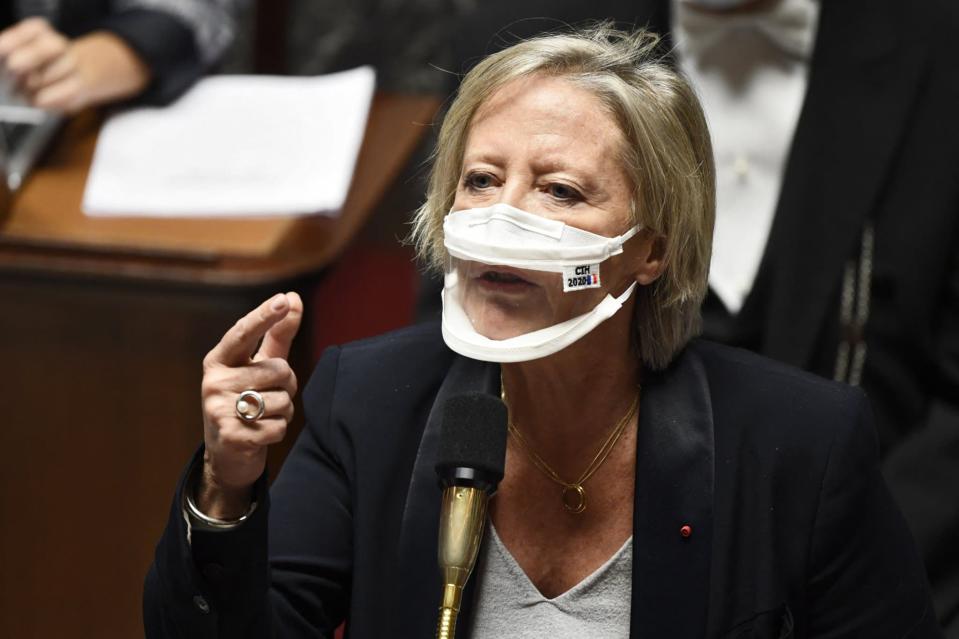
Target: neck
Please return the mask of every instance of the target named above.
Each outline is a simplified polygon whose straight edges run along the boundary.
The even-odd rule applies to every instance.
[[[632,326],[633,304],[629,303],[609,319],[574,344],[549,357],[522,363],[502,365],[502,375],[511,420],[536,450],[559,471],[575,472],[582,469],[584,454],[592,453],[629,409],[638,392],[640,366],[632,345]]]

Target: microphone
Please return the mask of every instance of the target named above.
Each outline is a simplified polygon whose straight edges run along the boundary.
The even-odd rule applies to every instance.
[[[504,473],[507,431],[507,408],[499,398],[489,394],[475,392],[451,397],[444,406],[436,470],[443,492],[439,531],[438,559],[443,585],[443,590],[436,635],[437,639],[453,639],[464,587],[473,569],[485,527],[488,498],[493,495]]]

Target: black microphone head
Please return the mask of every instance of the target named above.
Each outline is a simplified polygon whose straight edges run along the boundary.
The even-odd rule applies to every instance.
[[[486,393],[472,392],[449,398],[443,408],[440,439],[436,467],[436,471],[442,484],[475,485],[493,492],[504,474],[507,433],[507,408],[500,398]]]

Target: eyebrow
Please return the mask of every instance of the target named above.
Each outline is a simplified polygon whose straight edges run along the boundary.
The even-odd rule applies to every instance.
[[[609,196],[608,189],[604,189],[600,181],[587,177],[582,169],[572,166],[558,158],[552,158],[548,157],[538,158],[532,161],[532,169],[537,176],[552,173],[568,173],[585,193],[594,197],[599,196]],[[502,155],[491,150],[480,150],[464,156],[462,164],[464,171],[469,164],[485,164],[499,168],[504,167],[507,163]]]

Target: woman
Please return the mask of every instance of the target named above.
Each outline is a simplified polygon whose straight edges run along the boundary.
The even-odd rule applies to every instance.
[[[434,473],[438,411],[448,397],[473,388],[503,395],[511,424],[505,476],[490,508],[489,534],[460,619],[460,636],[938,637],[921,565],[877,470],[874,437],[862,394],[736,350],[693,341],[706,282],[713,209],[713,174],[708,132],[696,98],[682,77],[655,57],[653,36],[598,30],[529,40],[486,59],[467,75],[443,123],[427,201],[418,214],[414,234],[423,255],[446,271],[442,341],[437,327],[419,327],[326,352],[304,395],[307,425],[268,497],[262,478],[266,445],[281,438],[296,387],[284,359],[302,308],[295,294],[279,295],[239,322],[207,357],[204,381],[205,447],[185,477],[147,582],[146,623],[149,636],[315,636],[328,634],[345,618],[351,637],[432,635],[440,589],[435,556],[440,495]]]

